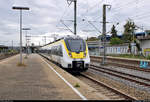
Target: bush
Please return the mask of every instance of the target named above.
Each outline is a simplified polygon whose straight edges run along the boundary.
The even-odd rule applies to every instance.
[[[150,55],[149,56],[148,54],[147,59],[150,60]]]
[[[113,37],[110,41],[110,44],[113,45],[123,44],[123,41],[120,39],[116,37],[114,39]]]

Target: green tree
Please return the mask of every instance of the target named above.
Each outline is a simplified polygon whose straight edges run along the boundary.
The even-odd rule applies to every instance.
[[[117,37],[117,31],[115,25],[113,25],[111,29],[111,32],[109,32],[113,35],[110,37],[114,38]]]
[[[136,26],[134,22],[130,19],[128,20],[127,21],[127,22],[124,26],[124,31],[122,40],[126,43],[131,43],[132,40],[133,42],[134,38],[134,32],[136,28]]]
[[[96,37],[91,37],[86,40],[88,41],[95,41],[100,40]]]
[[[137,27],[134,22],[130,19],[128,19],[126,24],[124,26],[124,31],[122,39],[124,43],[129,43],[129,51],[131,54],[131,48],[130,43],[134,42],[135,44],[136,42],[136,47],[139,49],[138,47],[140,46],[137,46],[135,35],[135,31]]]
[[[111,38],[110,43],[112,45],[124,44],[123,43],[123,41],[117,37],[113,38]]]

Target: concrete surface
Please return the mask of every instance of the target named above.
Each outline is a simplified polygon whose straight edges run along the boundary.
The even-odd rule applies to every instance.
[[[26,60],[23,56],[23,61],[25,65],[21,67],[17,66],[17,64],[19,60],[19,55],[14,56],[0,61],[0,99],[3,100],[51,100],[81,100],[81,99],[69,86],[52,71],[42,59],[42,57],[36,54],[31,54]],[[80,88],[76,88],[88,99],[94,99],[99,100],[106,99],[106,97],[102,95],[95,90],[85,84],[76,78],[72,76],[68,73],[59,68],[51,63],[50,64],[55,67],[53,68],[57,71],[73,85],[77,83],[81,84],[80,85]]]

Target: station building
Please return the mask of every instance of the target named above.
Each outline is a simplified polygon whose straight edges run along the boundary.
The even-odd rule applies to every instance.
[[[148,36],[142,36],[138,37],[139,41],[140,41],[140,45],[142,49],[142,53],[146,56],[150,56],[150,35],[146,35]]]
[[[108,43],[110,42],[106,42],[106,54],[129,54],[129,46],[128,48],[129,44],[128,43],[119,45],[113,45],[113,46]],[[92,55],[96,56],[103,55],[104,48],[103,47],[103,43],[102,43],[99,41],[89,41],[87,42],[89,50],[89,54]]]
[[[8,47],[3,45],[0,45],[0,53],[4,52],[8,50]]]
[[[108,45],[106,48],[106,54],[129,54],[129,46],[128,48],[129,44],[127,43],[124,44],[116,45],[111,46],[113,45]]]
[[[129,43],[126,43],[118,45],[110,45],[110,43],[108,39],[110,39],[110,36],[107,36],[106,49],[106,54],[130,54],[129,49]],[[140,46],[142,50],[141,54],[142,52],[144,56],[149,56],[150,54],[150,34],[145,32],[138,32],[140,33],[136,33],[136,36],[140,44]],[[99,55],[103,55],[104,47],[103,49],[103,44],[100,40],[98,41],[87,41],[88,46],[90,55],[94,55],[98,56]],[[131,48],[131,53],[134,53],[135,55],[138,54],[138,50],[137,50],[136,46],[131,44],[132,45]]]

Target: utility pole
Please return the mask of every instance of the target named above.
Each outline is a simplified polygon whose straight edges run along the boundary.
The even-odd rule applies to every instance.
[[[104,4],[103,7],[103,25],[102,29],[103,39],[103,49],[104,47],[103,57],[102,64],[104,65],[105,64],[106,56],[106,22],[107,24],[106,19],[106,8],[107,6],[111,7],[111,5],[108,5]]]
[[[67,0],[69,7],[73,1],[74,3],[74,35],[76,35],[77,31],[77,0]],[[69,30],[72,32],[70,29]],[[65,24],[65,26],[66,26],[66,25]],[[67,28],[68,28],[68,27],[67,26]]]
[[[12,41],[12,51],[13,49],[13,39]]]
[[[77,12],[77,7],[76,3],[77,5],[77,0],[74,0],[74,33],[76,36],[77,25],[76,20],[77,22],[76,18],[77,14],[76,16]]]
[[[28,48],[27,41],[27,30],[26,32],[26,36],[25,34],[26,42],[26,54],[28,54],[27,46]]]
[[[27,40],[27,51],[28,53],[27,53],[29,56],[29,53],[30,41],[31,39],[27,36],[28,37]]]

